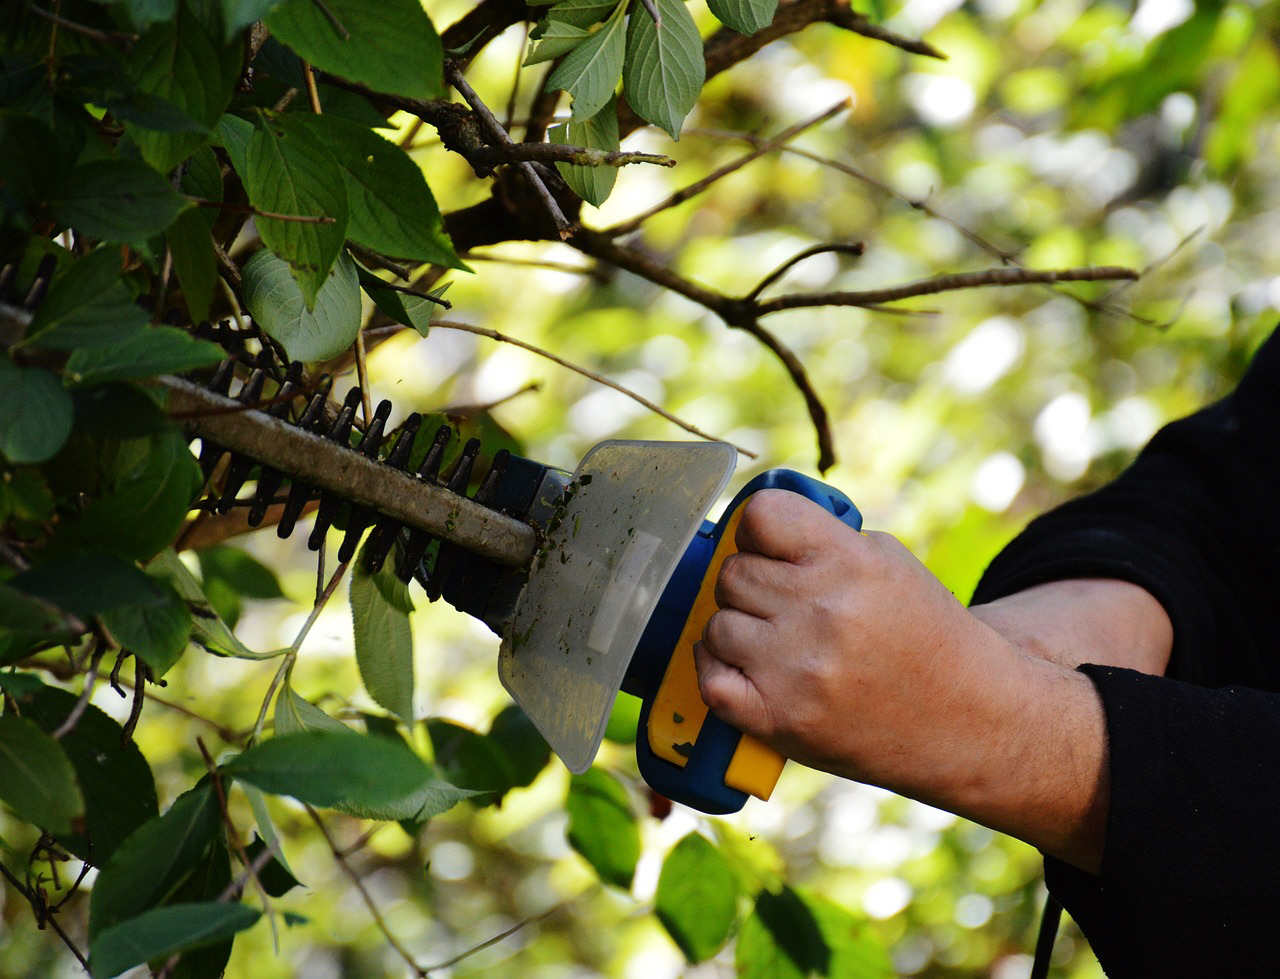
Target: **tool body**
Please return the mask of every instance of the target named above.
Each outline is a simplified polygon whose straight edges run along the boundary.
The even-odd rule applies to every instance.
[[[393,445],[381,446],[385,404],[355,449],[346,444],[356,401],[350,396],[334,423],[322,425],[326,385],[292,421],[286,379],[269,415],[252,407],[263,384],[258,366],[233,401],[228,392],[230,369],[219,371],[210,391],[175,378],[166,380],[171,410],[185,418],[191,435],[202,439],[201,463],[210,473],[224,453],[231,452],[230,473],[216,507],[226,513],[257,462],[257,482],[249,518],[256,525],[285,478],[292,481],[278,533],[287,537],[308,499],[320,499],[312,547],[335,520],[346,525],[343,554],[353,553],[361,532],[371,527],[364,560],[379,567],[399,539],[398,577],[418,579],[431,601],[440,598],[485,622],[502,638],[497,671],[506,688],[571,772],[584,773],[595,758],[619,689],[638,695],[643,703],[636,747],[641,774],[659,793],[710,813],[736,812],[750,794],[767,800],[784,762],[780,756],[709,713],[699,694],[692,648],[715,609],[714,584],[724,559],[736,549],[734,534],[746,500],[763,489],[783,489],[812,499],[857,530],[862,518],[850,500],[831,486],[789,470],[770,470],[748,481],[715,523],[703,519],[724,490],[736,464],[736,451],[724,442],[605,441],[589,451],[574,474],[501,452],[470,497],[466,490],[479,443],[468,443],[449,473],[438,472],[448,429],[438,431],[415,474],[408,465],[417,419],[405,424]],[[529,559],[519,538],[532,529],[539,542]]]

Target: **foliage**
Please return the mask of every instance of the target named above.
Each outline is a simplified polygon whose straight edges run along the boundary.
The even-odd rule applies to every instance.
[[[59,975],[77,955],[99,976],[147,963],[167,976],[288,975],[291,958],[352,975],[420,973],[449,958],[455,975],[576,963],[582,971],[766,975],[980,975],[1030,948],[1038,861],[1026,848],[930,809],[790,767],[774,801],[726,821],[673,811],[636,780],[624,703],[595,769],[570,780],[493,682],[492,644],[447,609],[424,609],[391,573],[351,572],[349,613],[332,602],[348,566],[257,533],[217,504],[229,473],[193,456],[182,422],[166,414],[163,378],[185,373],[203,380],[230,353],[242,375],[269,359],[264,400],[281,390],[283,360],[303,360],[302,389],[354,369],[358,389],[395,394],[394,429],[417,406],[480,438],[486,458],[504,446],[570,469],[589,443],[607,436],[670,438],[677,425],[715,431],[776,466],[816,464],[962,594],[1003,539],[1038,508],[1109,477],[1160,421],[1223,391],[1275,314],[1277,11],[1272,3],[1200,3],[1179,23],[1153,23],[1150,3],[847,4],[814,0],[565,0],[549,5],[286,0],[31,0],[0,12],[0,566],[0,837],[3,841],[5,975]],[[1068,933],[1059,956],[1063,974],[1092,975],[1084,948]],[[503,331],[438,318],[440,284],[462,317]],[[573,371],[537,374],[550,351]],[[356,515],[336,513],[330,551]],[[424,424],[412,452],[419,464],[432,434]],[[1145,272],[1117,287],[1113,265]],[[669,410],[648,413],[626,390]]]

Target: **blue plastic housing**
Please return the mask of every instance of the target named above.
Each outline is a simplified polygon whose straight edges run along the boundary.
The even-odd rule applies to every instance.
[[[709,713],[683,769],[655,755],[650,751],[647,732],[650,707],[730,517],[749,496],[764,489],[780,489],[796,493],[819,504],[855,530],[861,530],[862,516],[847,495],[823,482],[791,470],[773,469],[755,476],[736,495],[715,524],[705,521],[679,562],[637,646],[622,689],[643,699],[635,748],[641,774],[654,790],[670,799],[714,815],[740,811],[748,795],[724,784],[724,776],[741,738],[741,732]]]

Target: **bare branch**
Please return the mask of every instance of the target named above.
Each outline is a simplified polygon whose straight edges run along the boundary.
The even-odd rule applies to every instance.
[[[716,437],[677,417],[636,392],[586,368],[568,361],[545,349],[491,329],[458,322],[438,320],[432,323],[433,327],[458,330],[519,347],[621,393],[692,434],[707,440],[718,441]],[[755,458],[756,454],[740,446],[734,446],[739,453],[750,458]]]
[[[677,191],[665,200],[629,219],[604,230],[604,234],[615,237],[631,233],[639,229],[644,222],[655,215],[680,204],[701,193],[717,181],[743,167],[789,141],[802,132],[851,107],[850,99],[845,99],[811,118],[791,126],[758,146],[750,152]]]
[[[861,256],[866,248],[863,242],[830,242],[806,248],[790,258],[760,280],[756,287],[744,298],[754,303],[758,296],[795,266],[806,259],[820,254],[833,253],[840,253],[855,256]]]
[[[1102,266],[1057,270],[1040,270],[1020,268],[1000,268],[936,276],[929,279],[881,289],[852,292],[843,291],[822,293],[793,294],[758,302],[755,309],[756,314],[762,316],[789,309],[829,306],[863,306],[896,301],[919,296],[979,287],[1030,284],[1049,284],[1072,281],[1132,280],[1138,278],[1138,272],[1127,268]]]

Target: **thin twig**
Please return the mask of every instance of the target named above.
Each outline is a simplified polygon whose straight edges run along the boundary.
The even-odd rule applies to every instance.
[[[357,374],[357,381],[360,388],[364,423],[366,428],[372,423],[373,416],[368,381],[365,345],[362,330],[357,330],[353,345],[354,349]]]
[[[331,853],[343,871],[355,885],[372,917],[376,926],[388,943],[417,976],[426,976],[425,971],[418,964],[411,953],[393,934],[360,876],[352,868],[319,814],[309,803],[303,803],[306,811],[328,843]]]
[[[43,901],[20,881],[4,864],[0,862],[0,872],[17,891],[28,901],[39,925],[48,924],[72,953],[88,974],[89,967],[88,960],[62,928],[55,916],[42,907]]]
[[[604,229],[602,233],[611,237],[626,235],[639,229],[644,222],[655,215],[678,205],[701,193],[716,182],[788,142],[801,133],[850,108],[852,102],[846,98],[813,117],[789,127],[768,140],[763,141],[750,152],[677,191],[665,200],[623,222]]]
[[[311,0],[314,4],[322,13],[343,41],[349,41],[351,38],[351,34],[330,6],[323,0]]]
[[[316,224],[331,224],[336,222],[334,217],[326,215],[293,215],[270,211],[266,211],[247,205],[209,200],[191,195],[182,195],[186,200],[199,207],[205,207],[244,213],[252,216],[295,223]]]
[[[321,115],[323,111],[313,70],[310,63],[306,59],[301,59],[301,66],[311,107],[314,114]]]
[[[437,320],[432,323],[433,327],[457,330],[488,338],[497,342],[508,343],[526,350],[612,389],[628,397],[681,428],[701,438],[719,442],[718,438],[681,419],[634,391],[586,368],[568,361],[545,349],[491,329],[453,321]],[[749,458],[756,458],[756,453],[735,444],[736,451]]]
[[[490,262],[543,269],[581,275],[603,283],[608,281],[608,277],[597,264],[578,265],[550,260],[519,258],[475,252],[466,252],[459,256],[469,262],[475,261]]]
[[[513,935],[530,925],[538,923],[568,907],[571,901],[563,901],[537,914],[525,918],[501,932],[475,945],[440,963],[422,968],[419,974],[426,976],[433,972],[451,967]]]
[[[75,22],[54,12],[45,10],[29,0],[26,8],[32,12],[56,25],[88,38],[123,48],[139,40],[140,35],[115,31],[105,31]]]
[[[56,740],[60,739],[73,730],[86,710],[95,685],[97,680],[100,663],[107,650],[101,640],[95,637],[93,650],[91,654],[90,665],[85,678],[82,692],[71,711],[61,725],[52,733],[52,737]]]
[[[745,298],[750,302],[754,302],[759,295],[796,265],[807,258],[826,253],[840,253],[855,256],[861,256],[866,248],[863,242],[832,242],[816,245],[805,249],[788,259],[771,272],[767,274]]]
[[[788,309],[809,308],[825,306],[863,306],[870,303],[882,303],[951,291],[981,287],[1076,281],[1132,280],[1138,278],[1138,273],[1132,269],[1108,266],[1044,270],[1003,267],[964,273],[946,274],[898,286],[872,290],[792,294],[756,303],[756,314],[762,316]]]
[[[134,693],[129,717],[122,729],[121,744],[122,748],[129,744],[139,721],[145,697],[145,688],[148,671],[147,665],[135,655],[135,678]]]

